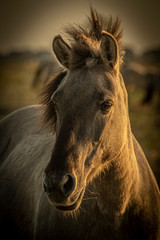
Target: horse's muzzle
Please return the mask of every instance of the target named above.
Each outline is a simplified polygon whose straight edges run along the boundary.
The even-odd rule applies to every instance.
[[[79,207],[83,196],[84,191],[84,187],[79,190],[75,190],[76,186],[76,179],[73,174],[69,173],[67,173],[61,177],[53,174],[48,174],[44,176],[43,183],[43,188],[45,193],[46,193],[50,203],[60,210],[65,211],[72,211],[78,208]]]

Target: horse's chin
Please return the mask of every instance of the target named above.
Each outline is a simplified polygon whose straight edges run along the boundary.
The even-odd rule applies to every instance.
[[[54,203],[54,205],[57,209],[62,211],[69,212],[77,210],[80,206],[84,195],[85,188],[83,188],[78,197],[74,203],[70,205],[63,205],[62,203],[62,205]]]

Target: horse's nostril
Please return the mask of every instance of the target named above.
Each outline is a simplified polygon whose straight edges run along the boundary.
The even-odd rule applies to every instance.
[[[61,181],[58,177],[57,179],[53,174],[51,178],[45,176],[42,183],[43,188],[44,192],[46,192],[48,194],[54,193],[55,194],[59,192],[60,193],[64,196],[67,197],[72,193],[75,188],[76,182],[75,177],[71,174],[69,173],[65,175],[61,178]]]
[[[73,191],[75,187],[75,182],[76,184],[75,177],[71,174],[66,174],[63,178],[59,185],[62,192],[65,196],[69,196]]]

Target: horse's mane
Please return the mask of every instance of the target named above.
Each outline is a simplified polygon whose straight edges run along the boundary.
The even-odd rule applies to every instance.
[[[123,58],[124,52],[122,45],[122,31],[120,28],[120,22],[119,18],[113,19],[111,16],[109,20],[103,18],[98,14],[96,10],[91,7],[90,12],[91,12],[90,17],[88,17],[89,22],[88,27],[84,27],[80,25],[74,25],[76,26],[71,25],[66,27],[65,30],[70,39],[70,43],[72,51],[72,55],[70,61],[70,66],[74,68],[83,65],[85,59],[89,57],[96,57],[96,58],[100,57],[99,48],[102,37],[102,30],[103,30],[113,35],[113,36],[117,41],[119,48],[119,62],[120,66],[123,62]]]

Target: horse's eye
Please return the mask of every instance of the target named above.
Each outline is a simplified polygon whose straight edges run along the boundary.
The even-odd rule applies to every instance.
[[[111,100],[107,100],[100,105],[100,110],[101,110],[103,114],[107,114],[112,106],[113,104]]]

